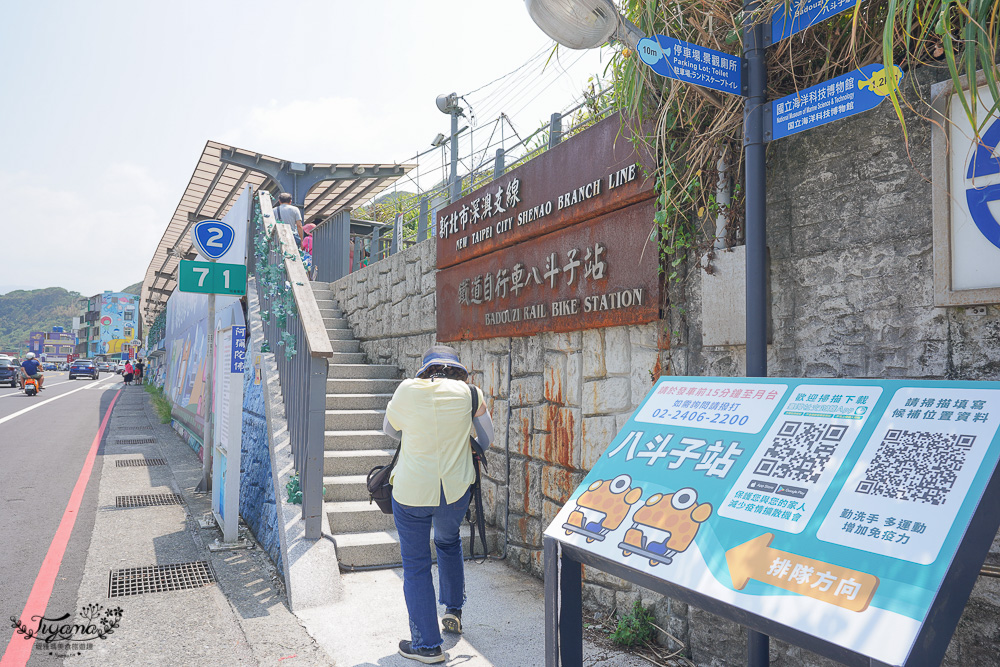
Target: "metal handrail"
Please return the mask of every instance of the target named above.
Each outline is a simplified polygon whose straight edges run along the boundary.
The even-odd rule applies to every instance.
[[[293,464],[298,472],[302,498],[302,517],[305,522],[305,537],[311,539],[320,539],[322,531],[322,487],[325,429],[326,389],[329,359],[334,352],[290,227],[283,224],[275,224],[270,193],[260,191],[258,198],[266,243],[265,261],[270,282],[266,284],[262,278],[266,266],[259,266],[256,248],[248,254],[250,269],[254,275],[265,338],[275,356],[293,456]],[[251,226],[251,240],[256,241],[259,233],[256,216]],[[282,301],[289,290],[291,294],[293,307]]]

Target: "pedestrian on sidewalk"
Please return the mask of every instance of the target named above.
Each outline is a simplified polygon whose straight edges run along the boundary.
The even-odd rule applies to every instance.
[[[123,377],[125,385],[128,386],[130,385],[133,379],[134,375],[134,368],[130,361],[126,361],[123,373]]]
[[[442,623],[447,632],[461,633],[462,608],[465,601],[464,563],[460,527],[467,510],[475,477],[470,436],[475,427],[478,441],[486,448],[493,439],[493,426],[480,389],[467,383],[468,372],[452,348],[439,345],[428,349],[415,379],[403,380],[386,408],[384,431],[401,442],[398,460],[391,477],[393,488],[393,514],[399,537],[403,568],[403,589],[412,638],[399,642],[399,653],[405,657],[429,664],[445,661],[435,599],[431,568],[430,534],[433,525],[440,593],[438,601],[446,608]],[[474,420],[471,413],[473,391],[478,393],[478,409]]]
[[[141,385],[143,380],[144,363],[142,359],[138,359],[134,365],[134,380],[137,385]]]

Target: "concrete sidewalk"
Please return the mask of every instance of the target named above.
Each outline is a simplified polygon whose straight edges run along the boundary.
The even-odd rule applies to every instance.
[[[210,514],[210,497],[193,492],[201,477],[201,461],[168,425],[160,424],[147,393],[141,387],[116,385],[123,390],[116,401],[96,466],[101,466],[98,508],[84,576],[78,595],[77,610],[91,604],[123,609],[119,626],[105,639],[92,640],[90,650],[54,650],[37,641],[29,665],[175,665],[241,665],[324,666],[334,664],[285,606],[281,580],[265,554],[258,550],[210,552],[207,545],[222,535],[218,529],[202,529],[197,520]],[[189,562],[207,560],[218,583],[189,589],[109,598],[109,577],[112,570]],[[118,495],[181,494],[184,504],[127,508],[115,507]],[[117,467],[118,460],[165,459],[166,465]]]
[[[446,664],[467,667],[532,667],[544,665],[544,590],[540,580],[515,570],[503,562],[493,560],[483,563],[465,562],[467,601],[463,611],[463,632],[461,636],[443,633],[445,651],[449,659]],[[402,569],[392,569],[343,574],[344,593],[342,601],[329,606],[298,612],[308,631],[340,667],[411,667],[420,664],[397,654],[398,640],[410,638],[408,620],[402,592]],[[635,656],[607,650],[584,641],[584,665],[627,667],[648,667],[649,663]]]
[[[411,667],[420,664],[397,655],[398,640],[409,637],[400,569],[342,574],[342,591],[337,602],[292,614],[288,609],[282,579],[261,549],[210,552],[208,545],[222,536],[218,528],[202,529],[197,520],[210,517],[210,498],[193,492],[201,478],[201,463],[193,451],[168,425],[160,424],[148,394],[139,387],[121,387],[96,466],[101,466],[98,509],[76,608],[94,604],[123,610],[120,625],[105,639],[92,640],[92,649],[58,650],[37,641],[29,665],[178,665],[238,665]],[[467,591],[463,636],[444,634],[448,665],[524,667],[544,664],[544,599],[542,582],[497,561],[466,563]],[[217,583],[183,590],[108,597],[111,570],[191,562],[208,561]],[[607,651],[585,642],[585,665],[648,665],[637,657]],[[183,504],[126,508],[115,507],[119,495],[180,494]],[[118,460],[163,459],[166,465],[118,467]]]

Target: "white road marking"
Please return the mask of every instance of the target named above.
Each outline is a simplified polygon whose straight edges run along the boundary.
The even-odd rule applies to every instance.
[[[19,389],[13,393],[4,394],[1,398],[20,395],[23,391]],[[47,383],[46,386],[48,388],[56,386],[70,382],[71,381],[67,380],[66,381],[54,383]]]
[[[32,405],[19,411],[0,419],[0,425],[30,411],[37,408],[75,393],[92,387],[93,385],[89,384],[40,402],[35,403]],[[100,383],[105,382],[105,380],[99,380],[96,382]]]

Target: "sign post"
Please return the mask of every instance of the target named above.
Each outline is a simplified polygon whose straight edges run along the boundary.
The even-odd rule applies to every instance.
[[[214,420],[212,506],[214,516],[223,533],[222,543],[211,545],[212,549],[242,547],[238,540],[239,494],[241,459],[243,378],[246,356],[246,326],[233,326],[220,331],[219,344],[219,353],[216,360],[216,380],[219,391],[215,393],[219,403],[213,406]]]
[[[205,405],[205,417],[202,454],[203,472],[202,479],[195,492],[206,493],[212,489],[212,450],[211,446],[213,413],[213,376],[215,353],[215,291],[208,292],[207,350],[206,391],[208,398]],[[229,250],[235,238],[235,230],[228,224],[218,220],[205,220],[195,224],[191,230],[191,240],[195,248],[213,264]],[[210,270],[202,276],[209,274]]]

